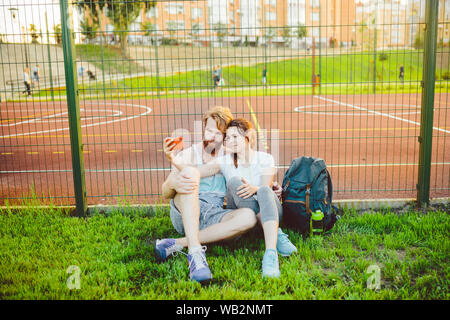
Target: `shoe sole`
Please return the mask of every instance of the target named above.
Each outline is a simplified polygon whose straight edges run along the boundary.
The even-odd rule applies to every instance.
[[[280,256],[287,257],[297,252],[298,251],[295,251],[290,254],[283,254],[278,251],[277,251]]]
[[[156,241],[153,241],[152,243],[154,251],[154,255],[156,259],[156,262],[159,263],[165,262],[167,260],[167,256],[164,260],[160,254],[159,250],[158,250],[156,245]]]
[[[212,277],[211,279],[207,279],[199,281],[197,280],[191,279],[191,281],[199,283],[202,286],[209,285],[212,281]]]

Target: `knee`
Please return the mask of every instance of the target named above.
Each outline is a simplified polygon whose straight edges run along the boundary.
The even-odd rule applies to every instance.
[[[249,230],[256,226],[257,220],[256,216],[253,210],[248,208],[247,208],[238,209],[242,212],[239,212],[239,223],[238,225],[239,231],[244,232]]]
[[[259,188],[257,192],[257,195],[260,196],[264,197],[264,196],[268,195],[272,192],[273,192],[271,188],[272,187],[267,186],[263,186]]]
[[[240,177],[235,176],[228,180],[227,185],[227,190],[230,191],[236,191],[236,190],[242,183],[242,181]]]
[[[187,178],[192,179],[193,179],[196,181],[200,181],[200,173],[198,169],[194,167],[186,167],[179,173],[181,174]]]

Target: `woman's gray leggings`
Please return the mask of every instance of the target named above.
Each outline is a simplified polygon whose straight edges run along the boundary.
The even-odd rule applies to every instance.
[[[237,188],[243,184],[240,177],[232,177],[227,183],[227,209],[249,208],[253,210],[256,214],[261,213],[261,218],[262,224],[268,221],[274,220],[280,222],[282,217],[282,207],[278,198],[272,189],[268,186],[260,187],[257,193],[257,199],[253,196],[247,199],[244,199],[237,195]]]

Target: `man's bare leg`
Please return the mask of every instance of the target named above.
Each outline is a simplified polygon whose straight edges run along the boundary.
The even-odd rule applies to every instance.
[[[186,243],[186,247],[190,248],[195,247],[201,246],[201,242],[199,240],[199,219],[200,213],[198,191],[198,187],[192,193],[188,194],[179,194],[178,192],[174,198],[175,205],[181,214],[185,233]],[[190,175],[192,178],[200,180],[200,175],[197,169],[189,167],[189,168],[182,169],[185,175]]]
[[[257,221],[254,213],[251,209],[245,208],[241,208],[232,211],[226,214],[219,223],[210,226],[202,230],[198,234],[199,243],[204,244],[211,243],[219,241],[231,239],[242,234],[243,234],[255,226]],[[186,237],[175,239],[177,245],[188,247],[189,239],[186,233]]]

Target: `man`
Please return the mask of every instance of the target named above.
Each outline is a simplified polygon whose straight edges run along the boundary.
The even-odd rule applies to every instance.
[[[227,190],[224,177],[221,173],[200,179],[199,171],[193,167],[187,167],[180,172],[174,167],[162,186],[162,193],[165,198],[170,199],[170,215],[173,226],[183,237],[175,239],[167,239],[157,240],[155,246],[155,253],[158,260],[163,261],[170,257],[175,253],[182,252],[183,248],[188,247],[188,259],[191,281],[206,282],[212,280],[212,275],[206,260],[204,244],[230,239],[245,233],[256,225],[257,220],[254,211],[248,208],[244,208],[233,210],[223,208],[224,198]],[[233,118],[230,109],[222,107],[214,107],[203,115],[203,141],[181,152],[177,155],[184,163],[198,166],[208,162],[223,154],[222,146],[225,132],[228,124]],[[171,152],[170,140],[163,146],[166,153]],[[281,194],[281,188],[277,186],[276,193]]]
[[[266,66],[263,67],[262,78],[262,83],[265,87],[267,84],[267,71]]]
[[[31,84],[29,72],[29,68],[28,70],[27,66],[24,70],[24,74],[23,75],[24,79],[25,89],[23,92],[23,93],[27,93],[28,96],[31,96],[31,88],[30,84]]]
[[[162,185],[162,192],[165,198],[170,199],[170,215],[173,226],[184,237],[176,239],[167,239],[157,240],[155,246],[155,253],[158,259],[162,261],[176,253],[181,251],[184,247],[188,248],[188,258],[191,280],[202,282],[210,281],[212,277],[205,255],[206,248],[201,245],[235,237],[247,231],[255,226],[256,220],[255,214],[251,209],[245,208],[233,210],[223,208],[224,199],[226,192],[225,178],[220,173],[213,176],[200,179],[199,171],[193,167],[188,167],[180,172],[175,167]],[[177,156],[185,163],[197,166],[208,162],[223,154],[222,145],[225,131],[228,124],[233,118],[230,109],[222,107],[214,107],[203,115],[203,124],[204,130],[202,142],[180,152]],[[164,147],[164,152],[171,152],[167,142]]]
[[[400,69],[399,76],[400,81],[403,83],[404,79],[404,66],[402,65],[400,65]]]
[[[33,86],[39,85],[40,68],[39,64],[38,66],[37,64],[33,69]]]

